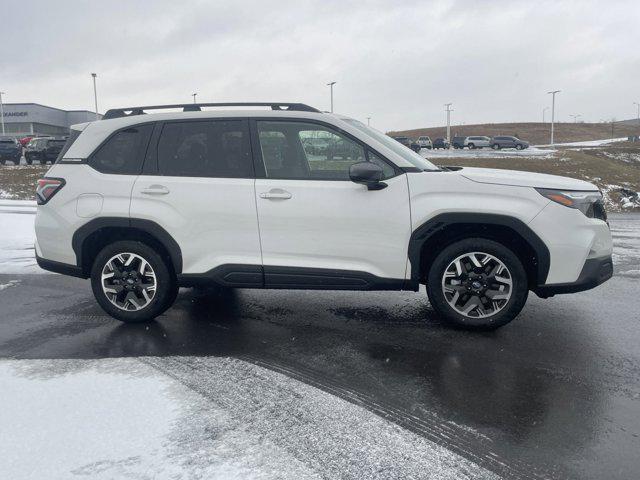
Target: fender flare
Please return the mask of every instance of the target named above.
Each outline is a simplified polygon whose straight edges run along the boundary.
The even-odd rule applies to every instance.
[[[82,254],[84,242],[90,235],[103,228],[115,227],[118,228],[130,228],[144,232],[152,237],[162,245],[166,249],[169,254],[175,273],[178,274],[182,273],[183,261],[180,247],[173,237],[162,227],[158,224],[152,221],[143,219],[123,217],[102,217],[90,221],[78,228],[72,238],[72,247],[75,253],[77,266],[83,269],[82,260]]]
[[[408,257],[411,264],[411,282],[416,285],[419,281],[420,259],[423,245],[434,235],[453,224],[471,224],[498,225],[511,228],[521,236],[531,247],[535,251],[537,259],[537,277],[538,285],[543,285],[546,280],[550,266],[550,252],[546,245],[535,232],[519,219],[506,215],[468,212],[453,212],[440,214],[428,220],[413,231],[410,238],[408,252]]]

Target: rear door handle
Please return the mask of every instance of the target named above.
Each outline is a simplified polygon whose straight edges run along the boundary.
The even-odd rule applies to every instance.
[[[165,195],[171,192],[170,191],[167,187],[166,187],[162,185],[152,185],[147,188],[141,189],[140,193],[148,195]]]
[[[292,194],[282,189],[272,189],[268,192],[259,193],[259,197],[265,199],[288,199],[292,198]]]

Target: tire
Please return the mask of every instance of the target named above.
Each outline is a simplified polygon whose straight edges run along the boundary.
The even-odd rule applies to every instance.
[[[518,150],[522,150],[523,148],[523,146],[519,144],[517,144],[515,148]]]
[[[435,311],[449,323],[455,326],[472,330],[492,330],[503,326],[511,321],[520,313],[526,302],[528,295],[528,279],[524,268],[520,260],[510,249],[495,241],[482,238],[468,238],[454,243],[445,248],[433,261],[427,277],[427,291],[430,302]],[[476,254],[475,259],[483,266],[470,269],[473,264],[470,254]],[[457,260],[463,273],[459,275]],[[489,295],[485,295],[476,293],[486,291]],[[468,314],[462,313],[471,306]]]
[[[94,260],[91,272],[91,283],[93,292],[97,302],[105,312],[114,318],[127,323],[134,323],[150,321],[160,315],[172,305],[175,300],[178,290],[176,279],[166,262],[153,248],[139,241],[128,241],[124,240],[112,243],[103,248]],[[109,288],[114,291],[108,296],[103,287],[102,272],[114,274],[105,280],[105,288]],[[155,285],[155,291],[145,289],[142,285]],[[126,263],[130,257],[134,258],[127,267]],[[141,268],[145,271],[146,275],[139,274]],[[147,267],[141,267],[143,261],[147,263]],[[115,258],[120,254],[122,259]],[[142,290],[146,290],[146,296]]]
[[[475,149],[475,145],[472,143],[471,142],[468,146],[469,149]]]
[[[495,150],[500,150],[500,148],[501,148],[499,144],[494,144],[490,147]]]

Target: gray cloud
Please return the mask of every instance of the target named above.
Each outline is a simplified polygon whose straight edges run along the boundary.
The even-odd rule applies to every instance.
[[[291,1],[185,2],[165,1],[55,2],[22,1],[3,6],[3,54],[0,82],[8,103],[32,101],[65,108],[92,108],[91,71],[98,71],[100,110],[115,106],[189,101],[194,90],[202,101],[259,100],[302,101],[326,110],[329,106],[328,81],[336,80],[335,110],[362,119],[371,115],[372,123],[383,130],[442,124],[444,102],[454,102],[453,121],[467,123],[539,120],[550,89],[563,89],[558,99],[558,118],[568,122],[570,114],[582,114],[585,120],[633,117],[633,101],[639,101],[640,35],[637,25],[640,9],[638,1],[601,2],[577,1],[556,2],[388,1]]]

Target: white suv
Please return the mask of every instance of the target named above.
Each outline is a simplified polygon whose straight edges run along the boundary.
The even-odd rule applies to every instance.
[[[419,136],[416,143],[418,144],[420,148],[423,148],[432,149],[432,142],[429,136]]]
[[[491,143],[491,138],[486,136],[470,136],[465,138],[464,147],[468,147],[470,149],[489,147]]]
[[[600,192],[591,183],[549,175],[473,168],[439,168],[391,138],[353,119],[321,112],[302,104],[251,104],[272,109],[199,110],[203,107],[247,105],[243,104],[192,104],[110,110],[104,120],[72,126],[71,136],[56,162],[37,186],[36,251],[41,268],[89,279],[98,304],[113,317],[126,322],[147,321],[163,313],[175,300],[179,287],[212,284],[224,287],[341,290],[417,290],[424,283],[434,310],[451,323],[472,328],[493,328],[506,324],[522,310],[530,289],[542,297],[590,289],[612,277],[612,243]],[[181,107],[181,112],[141,115],[147,110]]]

